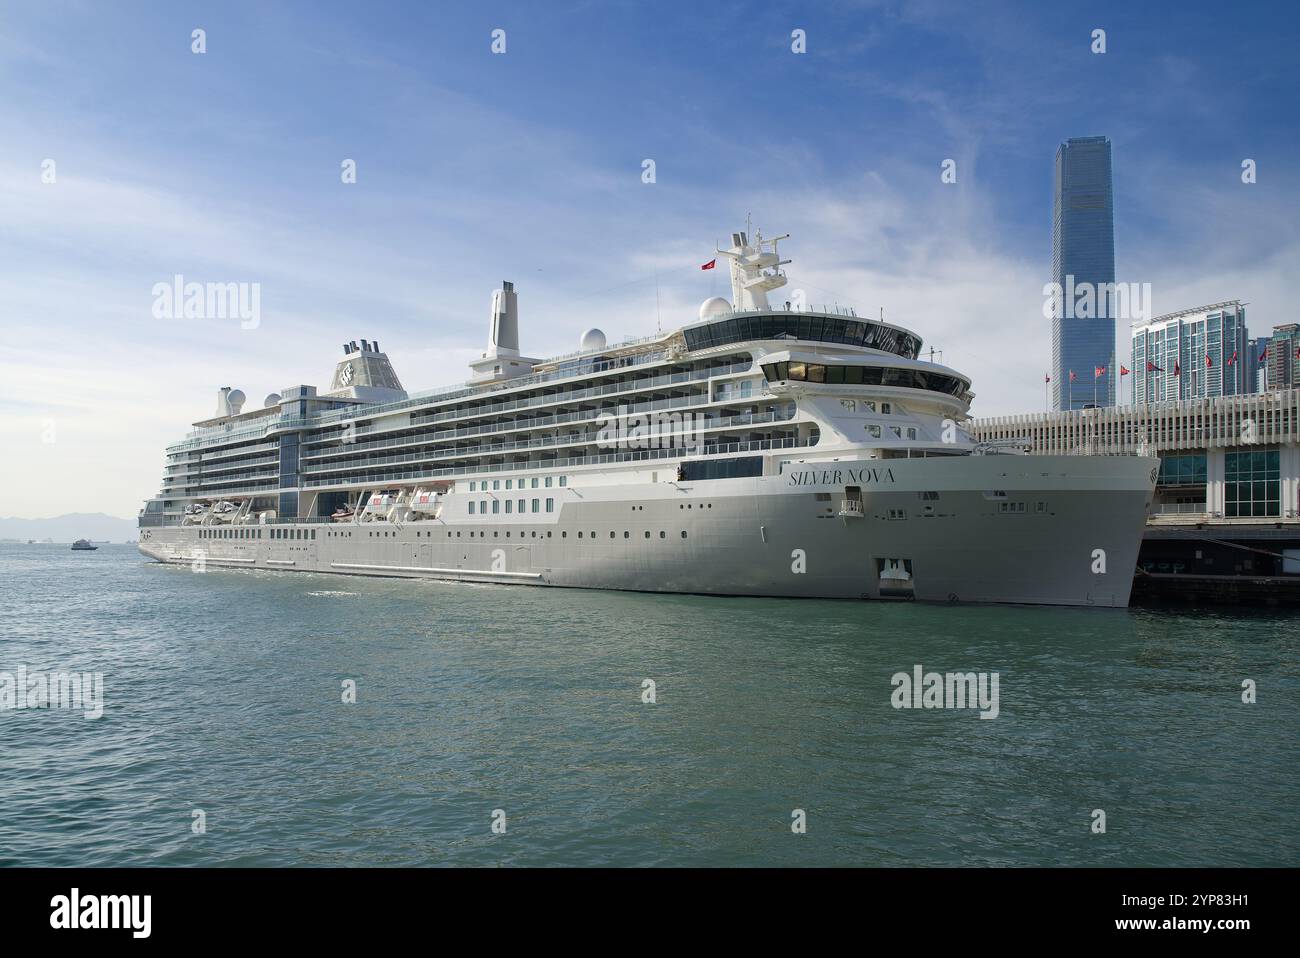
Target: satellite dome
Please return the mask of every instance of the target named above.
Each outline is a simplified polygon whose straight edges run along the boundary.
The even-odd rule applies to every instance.
[[[246,396],[242,390],[234,389],[229,394],[227,398],[232,411],[237,415],[246,400]]]
[[[267,395],[264,401],[264,407],[269,408],[277,406],[281,403],[282,399],[281,395],[273,392]]]
[[[598,328],[593,328],[586,331],[582,336],[580,342],[580,350],[585,351],[600,350],[606,348],[606,338],[604,333]]]
[[[733,312],[732,304],[726,299],[722,297],[712,297],[704,302],[699,309],[699,319],[704,320],[716,316]]]

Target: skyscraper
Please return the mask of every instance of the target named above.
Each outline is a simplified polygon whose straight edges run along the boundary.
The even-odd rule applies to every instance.
[[[1052,282],[1066,293],[1052,313],[1052,406],[1058,410],[1091,406],[1096,394],[1098,404],[1114,405],[1118,369],[1114,369],[1115,323],[1112,293],[1115,276],[1111,144],[1107,136],[1068,138],[1057,150],[1055,166],[1053,224]],[[1080,291],[1091,288],[1093,298],[1085,306]],[[1104,374],[1095,381],[1099,391],[1094,390],[1094,372],[1104,366]],[[1071,372],[1078,380],[1071,384]]]

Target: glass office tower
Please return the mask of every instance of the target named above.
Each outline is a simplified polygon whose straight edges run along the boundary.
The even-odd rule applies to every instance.
[[[1111,142],[1105,136],[1070,138],[1060,145],[1056,155],[1054,189],[1052,279],[1062,290],[1081,289],[1088,283],[1097,294],[1092,317],[1080,317],[1068,297],[1054,313],[1052,333],[1052,401],[1054,409],[1081,408],[1094,405],[1114,405],[1118,371],[1114,364],[1115,320],[1112,290],[1115,278]],[[1102,377],[1094,382],[1095,368],[1106,367]],[[1071,371],[1078,378],[1070,382]]]

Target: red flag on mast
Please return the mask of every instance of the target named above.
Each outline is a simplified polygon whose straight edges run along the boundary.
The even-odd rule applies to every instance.
[[[1181,372],[1180,361],[1176,360],[1174,372],[1174,376],[1180,376]]]
[[[700,270],[707,270],[714,269],[716,265],[716,258],[707,263],[700,266]]]
[[[1131,371],[1125,367],[1121,363],[1121,377],[1128,375]]]
[[[1207,369],[1213,367],[1211,355],[1207,353],[1205,357],[1205,361]]]
[[[1094,371],[1094,380],[1098,379],[1106,373],[1106,366],[1095,366]]]

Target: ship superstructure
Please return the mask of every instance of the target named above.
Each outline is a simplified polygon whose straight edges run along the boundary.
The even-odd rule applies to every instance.
[[[963,426],[973,395],[969,378],[920,357],[921,339],[909,330],[844,309],[768,302],[787,282],[775,241],[745,231],[717,253],[730,265],[732,297],[706,300],[694,322],[666,333],[611,345],[599,330],[588,330],[574,354],[539,361],[520,353],[518,293],[508,281],[492,294],[488,345],[465,385],[408,395],[377,341],[347,342],[327,392],[302,384],[268,395],[262,408],[245,413],[243,392],[223,387],[216,414],[168,449],[162,490],[142,509],[140,551],[158,560],[211,568],[254,568],[671,592],[1125,605],[1154,480],[1155,459],[1132,457],[1029,457],[974,442]]]

